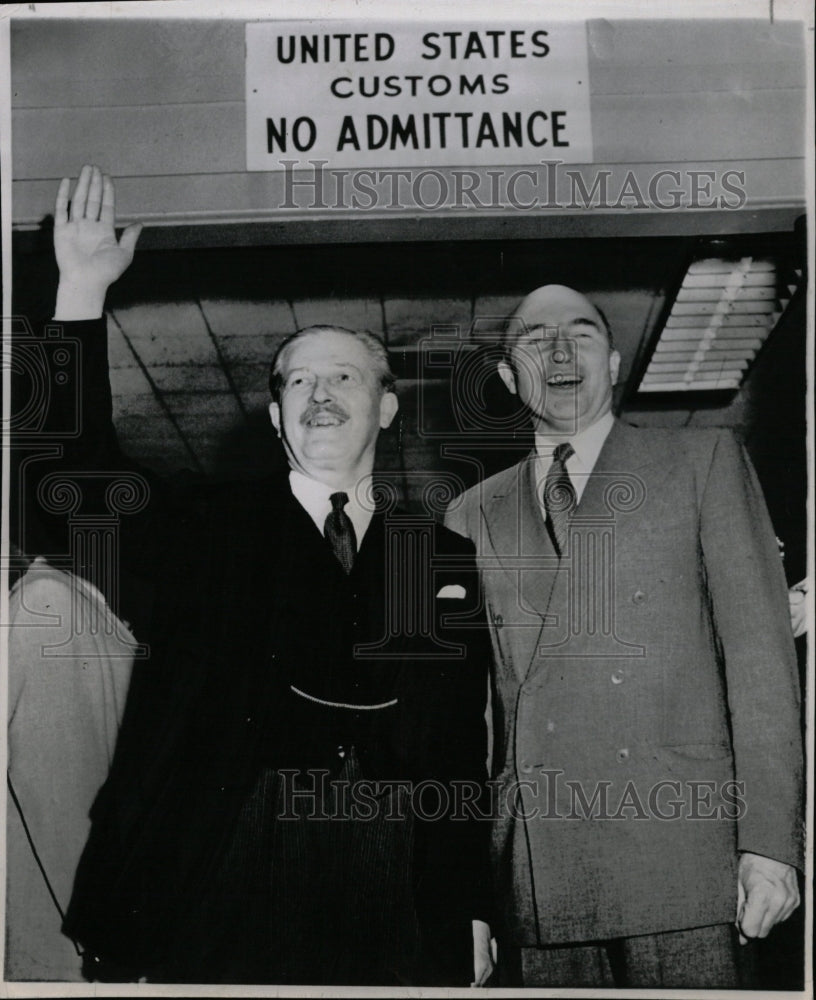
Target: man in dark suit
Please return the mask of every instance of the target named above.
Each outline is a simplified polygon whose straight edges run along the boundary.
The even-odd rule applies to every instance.
[[[290,464],[289,478],[178,495],[150,479],[150,500],[121,536],[122,561],[151,582],[150,611],[123,609],[139,639],[148,639],[153,653],[134,680],[110,777],[94,806],[92,833],[79,869],[64,930],[85,947],[89,976],[118,979],[146,976],[155,981],[392,985],[484,983],[491,971],[484,873],[487,861],[486,827],[472,810],[484,781],[487,632],[462,625],[479,621],[480,597],[472,546],[431,519],[401,512],[371,479],[378,432],[392,422],[398,407],[385,348],[373,337],[329,326],[309,328],[286,340],[273,362],[271,414]],[[131,261],[139,228],[114,236],[113,184],[95,167],[84,167],[69,205],[69,180],[60,185],[55,214],[55,247],[61,275],[55,319],[82,342],[82,436],[69,447],[74,470],[112,470],[128,465],[115,443],[105,357],[104,292]],[[472,808],[462,814],[463,788]]]
[[[727,431],[637,429],[612,419],[611,404],[620,361],[603,316],[583,295],[553,284],[530,293],[508,323],[499,375],[532,415],[537,442],[532,456],[473,487],[451,505],[446,523],[476,543],[495,653],[493,772],[504,792],[492,842],[504,983],[533,986],[732,987],[747,984],[738,941],[765,936],[799,904],[796,868],[802,865],[801,818],[802,769],[798,681],[781,561],[758,483],[743,451]]]

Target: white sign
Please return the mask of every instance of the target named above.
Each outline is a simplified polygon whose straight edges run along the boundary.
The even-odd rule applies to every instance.
[[[362,26],[360,22],[259,22],[246,24],[246,106],[248,170],[280,170],[284,161],[326,159],[332,167],[478,166],[531,164],[546,158],[574,164],[592,161],[586,30],[584,24],[547,23],[544,19],[534,25],[494,24],[466,28],[438,23],[376,24]]]

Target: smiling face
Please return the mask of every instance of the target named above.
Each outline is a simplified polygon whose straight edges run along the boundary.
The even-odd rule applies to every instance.
[[[282,440],[291,467],[317,480],[338,488],[352,489],[364,477],[372,473],[378,430],[390,426],[399,405],[393,392],[384,392],[373,367],[373,358],[366,345],[352,334],[330,329],[307,333],[292,342],[283,359],[282,382],[279,401],[270,403],[270,417]]]
[[[620,359],[618,352],[611,349],[605,323],[595,307],[581,294],[564,286],[548,285],[534,291],[523,300],[510,321],[509,360],[499,363],[499,372],[508,389],[519,397],[530,411],[537,432],[572,435],[590,426],[611,409],[613,387],[617,381]]]

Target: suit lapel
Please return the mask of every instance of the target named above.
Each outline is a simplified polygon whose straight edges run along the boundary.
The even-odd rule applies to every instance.
[[[482,499],[483,521],[494,561],[504,571],[520,600],[520,608],[523,612],[541,615],[545,614],[558,560],[536,498],[535,465],[534,455],[510,470],[514,474],[497,487],[492,494]]]
[[[496,574],[490,589],[503,594],[502,611],[504,622],[512,631],[510,639],[514,647],[513,664],[519,681],[523,681],[535,653],[542,625],[559,572],[558,561],[537,500],[535,453],[512,469],[482,501],[483,524],[488,544],[481,547],[483,555],[482,573]]]
[[[573,517],[573,528],[577,528],[582,521],[614,517],[617,510],[635,504],[642,493],[643,485],[637,472],[654,461],[656,456],[645,448],[636,428],[616,420],[602,448]],[[626,499],[631,492],[631,500]]]
[[[484,492],[481,498],[482,523],[488,545],[477,546],[482,551],[489,552],[509,574],[513,574],[513,560],[521,553],[521,534],[522,530],[519,508],[524,475],[529,459],[525,460],[508,470],[497,485],[489,492]]]
[[[537,482],[535,460],[527,462],[524,486],[520,500],[520,509],[522,528],[522,553],[523,565],[520,582],[520,592],[522,607],[536,612],[542,616],[546,615],[559,573],[559,558],[552,542],[538,498],[540,492],[543,488],[543,482]]]

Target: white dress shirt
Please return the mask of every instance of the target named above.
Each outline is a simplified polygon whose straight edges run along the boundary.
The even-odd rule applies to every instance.
[[[536,495],[543,514],[546,520],[546,511],[543,505],[543,489],[549,469],[553,460],[553,453],[558,444],[568,442],[573,446],[574,454],[566,461],[566,468],[579,502],[605,442],[614,424],[614,418],[611,412],[607,412],[594,423],[580,432],[572,436],[536,433],[535,438],[536,461],[535,468],[537,488]]]
[[[330,496],[340,490],[322,483],[296,470],[291,470],[289,474],[290,487],[293,495],[310,516],[322,535],[326,519],[332,508]],[[373,501],[370,505],[366,504],[366,492],[365,485],[362,481],[355,489],[344,490],[350,499],[344,508],[354,527],[358,550],[372,517],[374,510]]]

